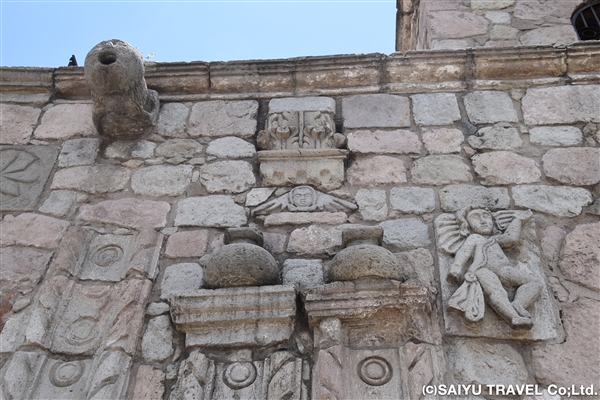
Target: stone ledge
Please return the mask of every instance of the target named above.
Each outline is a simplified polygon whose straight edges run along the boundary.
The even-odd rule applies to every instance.
[[[470,87],[493,89],[552,84],[561,84],[568,81],[583,83],[600,82],[600,74],[596,68],[600,61],[600,43],[581,42],[564,47],[540,46],[508,48],[483,48],[458,50],[410,51],[404,55],[395,53],[388,56],[378,53],[354,55],[339,55],[271,60],[256,60],[221,62],[146,63],[146,78],[149,87],[158,91],[161,101],[199,101],[213,99],[275,98],[303,95],[350,95],[364,93],[412,93],[445,90],[464,90]],[[57,98],[69,100],[89,100],[89,92],[83,77],[83,67],[62,67],[57,69],[16,67],[3,67],[0,89],[3,102],[42,104],[48,101],[54,89]]]

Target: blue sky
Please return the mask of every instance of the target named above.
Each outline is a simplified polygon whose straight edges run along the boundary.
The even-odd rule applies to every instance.
[[[86,53],[100,41],[115,38],[124,40],[137,47],[144,55],[155,53],[155,61],[163,62],[186,61],[218,61],[285,58],[315,55],[350,54],[379,52],[389,54],[394,52],[396,0],[346,1],[201,1],[88,1],[0,0],[1,12],[1,53],[0,65],[52,67],[66,66],[72,53],[76,55],[79,65],[83,65]]]

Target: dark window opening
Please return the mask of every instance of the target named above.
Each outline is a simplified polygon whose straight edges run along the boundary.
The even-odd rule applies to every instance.
[[[595,2],[597,3],[590,4],[576,11],[572,18],[572,23],[576,30],[580,40],[584,41],[587,40],[600,40],[600,2]]]

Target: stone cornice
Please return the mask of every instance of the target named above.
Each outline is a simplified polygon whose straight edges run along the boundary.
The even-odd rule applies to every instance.
[[[600,42],[581,42],[562,48],[548,47],[486,48],[446,51],[411,51],[404,55],[397,53],[387,56],[383,54],[341,55],[270,60],[257,60],[222,62],[147,63],[146,78],[149,87],[158,91],[162,101],[194,101],[212,99],[229,99],[266,98],[314,95],[338,96],[365,93],[412,93],[444,90],[457,91],[472,89],[502,89],[553,84],[600,82]],[[0,90],[2,101],[20,103],[44,103],[54,93],[55,99],[74,100],[89,100],[89,91],[83,78],[83,67],[39,68],[1,67]]]

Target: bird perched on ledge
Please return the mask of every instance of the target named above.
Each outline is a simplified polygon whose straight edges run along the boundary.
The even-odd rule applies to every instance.
[[[72,55],[69,60],[69,65],[68,63],[69,68],[71,66],[78,66],[77,61],[75,55]]]

